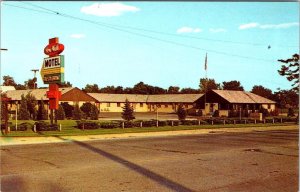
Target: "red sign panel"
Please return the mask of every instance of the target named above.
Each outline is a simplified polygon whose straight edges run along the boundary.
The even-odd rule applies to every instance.
[[[45,54],[51,56],[49,57],[57,56],[61,53],[62,53],[64,49],[64,45],[59,43],[58,40],[58,38],[51,38],[53,39],[49,39],[49,44],[44,48],[44,52]]]

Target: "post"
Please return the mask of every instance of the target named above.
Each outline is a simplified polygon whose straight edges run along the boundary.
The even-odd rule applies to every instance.
[[[57,117],[57,109],[55,109],[54,112],[54,121],[56,125],[58,120]]]
[[[50,109],[50,124],[53,125],[53,109]]]
[[[239,115],[241,121],[241,107],[239,107]]]
[[[223,125],[225,125],[225,119],[223,119]]]
[[[213,126],[213,119],[211,123]]]
[[[36,129],[36,125],[35,123],[33,128],[34,130],[32,131],[37,132]]]
[[[159,123],[158,124],[158,119],[156,122],[156,127],[158,127]]]
[[[156,127],[158,127],[158,105],[156,105]]]
[[[245,125],[247,122],[246,121],[248,120],[245,120]]]
[[[140,128],[144,127],[143,126],[143,122],[141,120],[140,124]]]
[[[198,121],[198,125],[201,125],[201,121],[199,119]]]
[[[84,124],[83,122],[82,130],[84,130]]]
[[[281,124],[283,122],[281,117]]]
[[[61,124],[59,124],[59,131],[63,130],[61,128]]]
[[[254,122],[255,122],[256,125],[256,118]]]
[[[265,125],[266,121],[265,118],[263,122]]]
[[[16,109],[15,116],[15,120],[16,124],[15,122],[16,126],[15,124],[16,130],[17,131],[18,130],[17,126],[17,122],[18,116],[17,118],[18,113],[17,112],[18,108],[18,104],[16,104]]]
[[[234,126],[236,123],[234,119],[234,121]]]
[[[274,118],[273,118],[272,122],[274,125],[275,121]]]
[[[173,127],[174,126],[174,122],[172,120],[171,122],[171,126]]]
[[[122,129],[124,129],[124,120],[122,123]]]

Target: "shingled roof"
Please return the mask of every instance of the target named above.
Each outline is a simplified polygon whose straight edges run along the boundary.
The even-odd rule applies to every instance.
[[[95,93],[87,93],[91,96],[100,102],[112,102],[110,103],[118,102],[125,102],[126,99],[133,103],[184,103],[192,103],[194,102],[202,96],[204,95],[202,94],[170,94],[152,95],[148,95],[128,94],[115,94]]]
[[[250,92],[243,91],[227,90],[211,90],[214,92],[225,99],[226,100],[231,103],[245,103],[252,104],[250,103],[267,104],[271,104],[276,103],[276,102],[260,96],[252,93]]]
[[[34,95],[37,100],[43,99],[44,100],[48,100],[47,96],[46,98],[46,92],[49,90],[47,89],[30,89],[26,90],[17,90],[7,91],[5,92],[7,96],[8,97],[12,99],[10,100],[21,100],[21,96],[23,95],[25,96],[29,93],[33,95]],[[66,88],[59,88],[59,89],[62,93],[62,95],[71,90],[75,88],[73,87],[70,87]]]

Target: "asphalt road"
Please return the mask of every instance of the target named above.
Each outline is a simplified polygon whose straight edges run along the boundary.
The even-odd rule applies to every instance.
[[[278,131],[268,131],[245,133],[212,133],[204,135],[182,136],[147,138],[140,138],[100,141],[82,142],[76,141],[64,143],[6,146],[1,146],[1,187],[3,192],[10,191],[44,191],[112,191],[116,192],[123,191],[137,192],[144,191],[209,191],[213,192],[224,191],[272,191],[289,192],[298,191],[298,131],[276,130]]]

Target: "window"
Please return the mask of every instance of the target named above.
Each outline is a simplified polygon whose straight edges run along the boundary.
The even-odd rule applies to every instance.
[[[120,107],[120,103],[117,103],[117,107]]]
[[[140,107],[143,107],[143,103],[140,103]]]
[[[107,107],[110,107],[110,103],[107,103]]]

